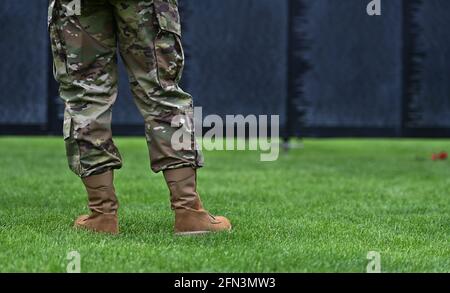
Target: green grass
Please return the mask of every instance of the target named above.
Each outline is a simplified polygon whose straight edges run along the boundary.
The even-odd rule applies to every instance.
[[[365,272],[367,264],[366,256],[369,251],[381,252],[382,272],[450,272],[450,162],[434,162],[429,159],[433,151],[450,150],[450,140],[306,140],[304,149],[296,149],[287,154],[282,154],[277,162],[260,162],[258,152],[206,152],[207,167],[199,172],[199,190],[206,206],[211,212],[227,215],[234,223],[234,231],[230,233],[185,238],[172,236],[172,213],[169,208],[168,193],[161,174],[150,173],[145,141],[141,139],[120,138],[116,139],[124,159],[124,168],[117,172],[116,187],[121,205],[121,234],[117,236],[98,235],[72,229],[72,221],[78,215],[87,211],[85,194],[80,181],[67,168],[63,143],[59,138],[4,138],[0,139],[0,272],[65,272],[68,252],[75,250],[81,254],[81,268],[83,272]]]

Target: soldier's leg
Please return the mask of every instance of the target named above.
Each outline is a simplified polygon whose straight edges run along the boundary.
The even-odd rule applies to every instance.
[[[192,97],[181,89],[178,84],[182,74],[184,63],[184,56],[181,41],[181,32],[180,19],[176,0],[109,0],[115,4],[119,39],[119,47],[129,73],[132,88],[136,102],[145,120],[147,137],[150,153],[152,168],[155,172],[164,171],[164,176],[170,191],[172,208],[175,212],[175,233],[184,235],[227,230],[231,229],[231,223],[225,217],[213,217],[204,209],[196,189],[196,169],[203,165],[201,153],[196,148],[193,124],[193,108]],[[177,139],[182,133],[181,145]]]
[[[113,11],[111,5],[105,0],[98,0],[80,1],[81,7],[76,7],[78,2],[69,0],[51,0],[49,8],[49,27],[54,57],[54,66],[55,76],[60,84],[60,96],[65,102],[64,133],[67,154],[70,167],[76,174],[80,176],[87,190],[91,215],[81,216],[75,222],[75,226],[86,228],[100,232],[118,233],[117,213],[118,205],[113,184],[113,169],[121,168],[121,159],[119,153],[112,140],[111,129],[111,109],[117,94],[116,51],[116,40]]]
[[[113,12],[111,7],[106,0],[95,0],[83,1],[79,16],[74,7],[67,5],[74,1],[66,0],[55,0],[50,4],[49,13],[49,27],[54,57],[54,68],[55,76],[60,84],[60,96],[65,102],[64,136],[69,164],[71,169],[81,177],[85,177],[106,172],[112,169],[117,169],[121,167],[121,159],[119,153],[112,140],[111,129],[111,117],[112,107],[117,94],[116,51],[116,41]]]
[[[193,125],[193,108],[192,97],[178,86],[182,73],[184,62],[183,51],[180,40],[181,32],[176,0],[140,0],[110,0],[116,6],[116,20],[118,28],[119,44],[120,51],[128,71],[131,87],[138,107],[144,118],[146,126],[146,133],[150,154],[152,170],[156,172],[183,167],[197,168],[203,166],[202,157],[195,144]],[[182,132],[186,138],[185,147],[173,147],[171,141],[173,134],[177,131]]]

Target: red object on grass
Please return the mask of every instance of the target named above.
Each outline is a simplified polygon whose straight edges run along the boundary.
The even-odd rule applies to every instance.
[[[433,161],[442,160],[447,160],[448,158],[448,153],[446,152],[442,152],[438,154],[434,153],[433,153],[431,158]]]

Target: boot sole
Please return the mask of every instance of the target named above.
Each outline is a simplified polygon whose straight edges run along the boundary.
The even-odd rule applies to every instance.
[[[178,236],[191,236],[202,235],[212,233],[229,232],[233,231],[231,226],[228,230],[216,231],[200,231],[182,232],[176,232],[175,235]]]
[[[175,235],[178,236],[190,236],[201,235],[211,233],[211,231],[196,231],[192,232],[176,232]]]

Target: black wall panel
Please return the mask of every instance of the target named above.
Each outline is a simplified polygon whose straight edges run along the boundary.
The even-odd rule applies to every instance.
[[[410,95],[408,102],[409,113],[407,122],[409,128],[437,127],[450,128],[450,122],[450,19],[449,15],[450,11],[450,1],[446,0],[429,0],[419,1],[415,0],[415,5],[411,6],[411,24],[414,29],[411,33],[414,38],[411,50],[412,67],[414,71],[411,81],[414,87]]]
[[[187,90],[193,94],[196,106],[203,106],[205,114],[213,113],[221,115],[230,114],[279,114],[284,118],[287,80],[288,6],[288,0],[181,0],[184,22],[184,41],[186,46],[187,60],[185,74]]]
[[[47,119],[47,70],[48,56],[47,45],[48,39],[47,32],[47,0],[2,0],[0,4],[0,118],[0,124],[45,124]]]
[[[302,9],[306,11],[294,11],[295,18],[293,24],[297,27],[293,32],[294,47],[303,50],[293,57],[294,61],[293,78],[298,80],[294,84],[302,89],[297,90],[293,98],[297,109],[296,125],[300,128],[321,127],[338,127],[369,128],[373,127],[390,128],[397,128],[400,124],[402,85],[402,0],[383,1],[383,17],[369,17],[366,13],[366,6],[369,1],[353,0],[338,1],[332,0],[315,0],[313,1],[294,1],[303,2],[302,6],[294,5],[293,9]],[[303,75],[297,74],[304,69],[295,67],[304,66],[304,61],[310,66],[309,70]]]

